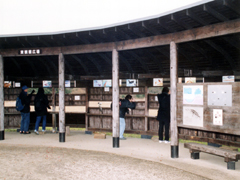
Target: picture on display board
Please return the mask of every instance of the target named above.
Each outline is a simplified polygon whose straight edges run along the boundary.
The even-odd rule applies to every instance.
[[[223,117],[222,113],[223,115],[223,110],[221,109],[213,109],[213,124],[216,125],[221,125],[222,127],[223,123]]]
[[[235,76],[222,76],[222,82],[234,82],[235,80]]]
[[[46,80],[44,80],[43,83],[43,87],[52,87],[52,81]]]
[[[112,80],[103,80],[103,87],[112,87]]]
[[[65,87],[71,87],[71,81],[69,80],[65,80]]]
[[[203,105],[203,86],[201,85],[197,86],[183,86],[183,104],[188,104],[199,105]]]
[[[4,81],[4,88],[11,88],[12,84],[12,82],[10,81]]]
[[[137,80],[135,79],[126,79],[126,86],[129,87],[133,87],[137,86]]]
[[[163,78],[154,78],[153,81],[153,86],[163,86]]]
[[[190,77],[192,78],[185,78],[185,83],[196,83],[196,78],[194,77]]]
[[[102,87],[103,83],[103,81],[101,80],[93,80],[93,87]]]
[[[204,127],[203,126],[203,107],[184,106],[183,109],[183,125],[192,126]]]

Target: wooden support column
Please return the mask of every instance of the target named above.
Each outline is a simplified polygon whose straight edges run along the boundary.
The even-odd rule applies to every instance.
[[[64,57],[62,53],[60,53],[59,56],[59,142],[65,142],[65,75],[65,68]]]
[[[56,125],[56,112],[55,114],[56,110],[56,98],[55,89],[53,86],[52,91],[52,113],[53,111],[52,118],[52,133],[56,133],[57,132]]]
[[[4,63],[2,55],[0,55],[0,140],[4,140]]]
[[[145,129],[146,133],[148,130],[148,116],[147,118],[148,114],[148,88],[149,87],[145,86]]]
[[[119,108],[119,66],[118,51],[115,49],[113,49],[112,54],[112,92],[112,119],[113,117],[112,124],[113,144],[113,148],[119,148],[119,139],[120,131]]]
[[[86,104],[85,105],[86,109],[85,116],[85,134],[92,134],[92,132],[90,131],[88,131],[88,111],[89,107],[88,94],[89,89],[90,88],[86,87],[86,90],[85,97],[86,95],[85,100]]]
[[[177,46],[175,42],[171,41],[170,46],[170,78],[171,102],[170,100],[171,106],[171,158],[178,158],[178,150],[179,152],[178,144],[178,140],[177,121],[177,99],[176,101],[177,93],[177,83],[178,75],[177,71],[178,67],[177,50]]]

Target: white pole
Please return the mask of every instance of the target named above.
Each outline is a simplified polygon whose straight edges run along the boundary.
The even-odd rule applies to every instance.
[[[170,77],[171,103],[171,157],[174,158],[178,158],[178,138],[177,119],[177,103],[176,99],[177,95],[177,82],[178,76],[177,71],[178,67],[177,50],[177,46],[175,42],[171,41],[170,46]]]
[[[119,66],[118,51],[115,49],[113,49],[112,54],[112,82],[113,86],[112,87],[112,119],[113,117],[112,125],[113,143],[113,147],[115,148],[119,148],[119,137],[120,131],[119,127],[120,123],[119,116]]]
[[[0,140],[4,140],[4,64],[2,55],[0,55]]]
[[[59,56],[59,142],[65,142],[65,79],[64,75],[65,75],[64,71],[65,71],[64,57],[62,53],[60,53]]]

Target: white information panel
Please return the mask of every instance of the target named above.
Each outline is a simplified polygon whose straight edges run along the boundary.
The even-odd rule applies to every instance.
[[[192,126],[204,127],[203,126],[203,107],[184,106],[183,107],[183,125]]]
[[[183,86],[183,104],[188,104],[199,105],[203,105],[203,86],[201,85],[189,85],[191,86],[185,85],[187,86]]]
[[[216,125],[221,125],[222,127],[223,123],[223,110],[221,109],[213,109],[213,124]]]
[[[208,105],[211,106],[232,106],[232,85],[208,85]]]

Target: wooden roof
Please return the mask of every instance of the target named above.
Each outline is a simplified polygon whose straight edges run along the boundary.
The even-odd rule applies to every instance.
[[[57,47],[60,49],[71,49],[67,46],[77,47],[79,49],[88,45],[102,45],[119,42],[123,47],[126,43],[133,44],[145,38],[149,41],[154,40],[154,37],[160,38],[170,36],[177,35],[182,36],[187,33],[194,37],[195,28],[200,31],[199,28],[209,27],[207,31],[211,31],[212,25],[219,24],[225,25],[225,28],[229,27],[227,23],[231,22],[232,26],[240,22],[240,1],[236,0],[218,0],[161,17],[144,21],[127,24],[119,26],[96,30],[54,35],[35,36],[13,37],[0,38],[0,55],[11,50],[16,50],[32,48],[50,48]],[[198,77],[213,75],[216,71],[215,75],[229,75],[233,74],[238,75],[240,71],[240,33],[239,26],[233,31],[225,32],[219,35],[209,36],[203,39],[198,39],[182,41],[178,43],[178,54],[179,76],[184,76],[184,69],[188,69],[192,70],[194,76],[200,76]],[[130,78],[133,74],[140,78],[155,76],[169,77],[170,61],[170,52],[168,44],[160,44],[143,48],[131,48],[124,50],[119,50],[120,74],[120,78]],[[58,58],[57,53],[51,53],[40,56],[32,56],[4,55],[4,69],[5,77],[10,80],[19,77],[33,78],[39,79],[47,77],[55,79],[58,75]],[[78,53],[68,53],[64,54],[66,67],[65,73],[75,79],[85,79],[81,76],[99,76],[103,78],[111,78],[112,68],[112,55],[111,51],[105,50],[96,52]]]

